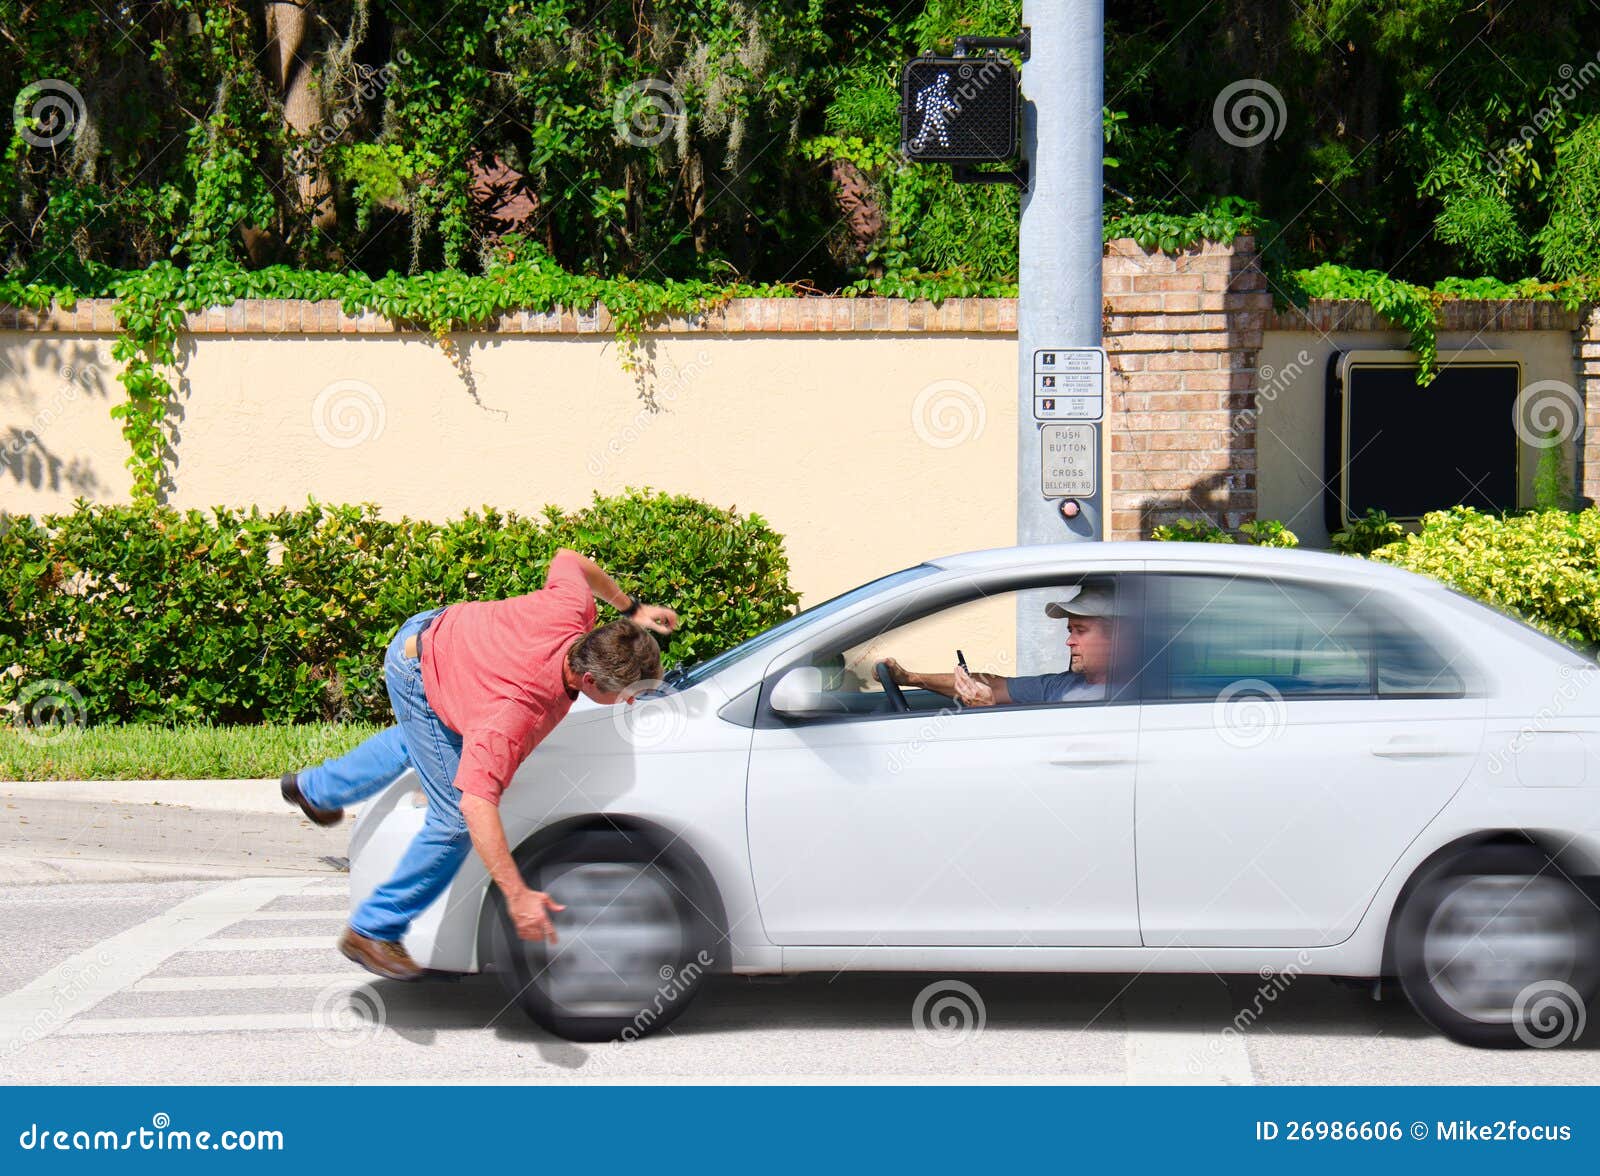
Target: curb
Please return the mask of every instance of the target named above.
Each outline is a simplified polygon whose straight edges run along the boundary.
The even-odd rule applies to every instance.
[[[8,799],[44,799],[84,803],[175,806],[207,811],[246,813],[288,814],[295,811],[281,797],[279,779],[275,779],[26,781],[0,782],[0,797]],[[347,810],[347,819],[357,816],[361,806],[352,806]]]
[[[161,882],[233,879],[243,876],[306,874],[338,878],[346,876],[332,871],[293,871],[260,867],[244,868],[106,859],[37,858],[24,855],[0,854],[0,885],[44,885],[147,882]]]

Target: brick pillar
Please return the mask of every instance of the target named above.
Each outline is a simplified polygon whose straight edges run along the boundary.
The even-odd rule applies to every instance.
[[[1111,369],[1106,425],[1110,443],[1106,539],[1146,539],[1155,525],[1183,517],[1202,517],[1231,530],[1256,517],[1256,358],[1271,300],[1251,236],[1243,236],[1230,245],[1204,243],[1177,254],[1151,253],[1127,238],[1108,243],[1104,264],[1105,338]]]
[[[1577,335],[1577,391],[1583,402],[1584,430],[1577,444],[1575,486],[1581,505],[1600,502],[1600,308],[1590,308],[1582,319]]]

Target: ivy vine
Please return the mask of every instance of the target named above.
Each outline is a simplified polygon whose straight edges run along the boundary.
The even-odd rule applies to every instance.
[[[1443,279],[1430,288],[1394,278],[1383,271],[1355,269],[1330,263],[1292,273],[1296,289],[1308,298],[1365,301],[1385,320],[1408,332],[1411,349],[1419,355],[1418,385],[1430,385],[1437,373],[1437,308],[1444,302],[1452,300],[1516,300],[1557,301],[1571,311],[1600,298],[1600,280],[1585,277],[1550,283],[1530,278],[1508,283],[1491,277]]]
[[[734,297],[792,297],[794,288],[773,284],[714,283],[696,279],[655,282],[569,274],[547,257],[515,258],[516,244],[482,275],[448,271],[372,279],[364,274],[298,270],[278,265],[250,271],[229,260],[199,263],[181,269],[164,260],[139,271],[100,271],[71,286],[0,278],[0,303],[39,310],[52,303],[71,310],[79,297],[112,298],[120,334],[112,349],[128,399],[112,408],[131,451],[134,501],[154,505],[167,488],[165,420],[176,392],[167,374],[176,368],[178,343],[188,315],[244,299],[337,300],[346,314],[377,313],[399,325],[424,329],[443,342],[451,331],[474,329],[506,313],[604,306],[611,314],[626,368],[633,368],[639,339],[650,320],[698,313]]]
[[[54,265],[67,282],[17,276],[0,278],[0,303],[41,311],[54,304],[71,311],[79,298],[112,298],[119,335],[112,349],[128,397],[112,409],[129,447],[134,501],[153,505],[169,487],[166,468],[166,420],[176,392],[171,381],[186,315],[248,299],[337,300],[346,314],[376,313],[399,325],[427,330],[447,348],[450,332],[475,329],[504,314],[604,306],[611,313],[625,368],[633,369],[641,335],[652,320],[697,314],[735,297],[790,297],[802,291],[802,285],[597,277],[567,272],[542,247],[513,236],[506,239],[480,275],[450,270],[403,276],[304,270],[280,265],[251,270],[226,257],[178,267],[165,260],[131,272],[92,264]],[[1448,299],[1526,299],[1557,301],[1571,309],[1600,300],[1600,279],[1581,278],[1558,282],[1447,278],[1430,288],[1397,279],[1381,271],[1325,264],[1289,274],[1291,291],[1306,298],[1360,300],[1410,335],[1410,346],[1420,356],[1418,383],[1426,385],[1437,374],[1437,307]],[[1105,239],[1130,238],[1146,249],[1177,252],[1204,241],[1228,243],[1265,225],[1246,202],[1223,201],[1190,216],[1113,214],[1105,221]],[[967,272],[907,269],[858,280],[838,290],[843,297],[876,296],[939,302],[951,297],[1013,297],[1018,291],[1014,281],[981,279]]]

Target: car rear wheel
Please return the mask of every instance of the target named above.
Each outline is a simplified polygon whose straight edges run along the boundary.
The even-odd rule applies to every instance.
[[[658,1030],[678,1017],[701,988],[714,960],[714,937],[702,910],[709,909],[690,874],[668,859],[648,838],[632,833],[601,831],[578,833],[542,850],[517,853],[518,865],[529,886],[546,893],[567,908],[553,917],[559,938],[555,944],[522,942],[517,936],[498,890],[492,894],[489,960],[511,997],[537,1024],[556,1035],[576,1041],[632,1040]]]
[[[1393,944],[1395,965],[1404,991],[1420,1015],[1453,1040],[1480,1047],[1557,1046],[1582,1034],[1590,1005],[1600,987],[1600,912],[1541,852],[1530,846],[1495,846],[1476,850],[1440,869],[1413,890],[1398,913]]]

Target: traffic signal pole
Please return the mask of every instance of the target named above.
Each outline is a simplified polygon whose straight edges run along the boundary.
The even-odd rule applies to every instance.
[[[1101,437],[1106,399],[1104,358],[1102,349],[1103,0],[1023,0],[1023,23],[1031,35],[1030,53],[1021,68],[1022,154],[1029,180],[1021,195],[1018,330],[1017,543],[1027,545],[1101,539],[1103,532]],[[1018,673],[1028,674],[1063,669],[1062,624],[1045,619],[1042,608],[1050,593],[1024,592],[1018,602]]]

